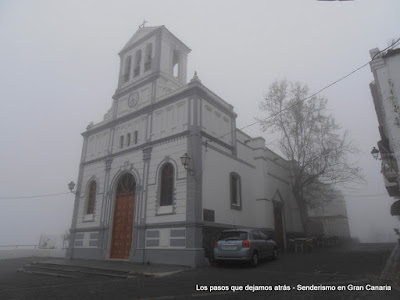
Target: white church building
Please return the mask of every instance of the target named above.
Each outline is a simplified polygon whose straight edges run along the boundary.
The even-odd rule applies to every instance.
[[[163,26],[139,28],[119,54],[121,60],[118,85],[110,109],[104,116],[104,120],[96,124],[91,123],[82,135],[84,139],[73,214],[69,247],[67,255],[72,258],[101,259],[123,259],[135,262],[181,264],[194,266],[206,263],[212,252],[212,245],[217,233],[224,229],[240,227],[255,227],[271,235],[283,249],[289,236],[302,236],[303,230],[296,202],[291,194],[288,177],[288,162],[264,146],[266,141],[261,137],[253,138],[236,128],[236,114],[233,107],[202,84],[196,74],[187,84],[187,57],[191,50]],[[181,158],[190,159],[187,165],[183,165]]]

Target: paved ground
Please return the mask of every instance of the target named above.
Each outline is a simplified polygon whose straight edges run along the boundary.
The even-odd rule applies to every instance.
[[[52,277],[20,273],[14,272],[25,263],[31,262],[33,258],[4,260],[0,261],[0,299],[154,299],[186,299],[190,298],[223,299],[321,299],[400,299],[400,291],[393,288],[392,283],[389,282],[390,291],[367,291],[368,285],[375,286],[385,286],[386,282],[382,282],[379,278],[393,249],[394,244],[370,244],[347,248],[334,248],[317,250],[303,255],[296,255],[292,253],[282,254],[278,261],[266,261],[256,268],[235,264],[225,265],[219,268],[211,267],[206,267],[195,269],[187,269],[172,275],[158,278],[154,277],[140,276],[133,279],[116,279],[98,276],[89,276],[81,279]],[[298,288],[308,288],[313,287],[335,288],[335,291],[312,291],[298,290]],[[250,291],[260,287],[282,288],[280,291]],[[210,292],[211,287],[224,290]],[[157,266],[153,265],[153,271],[158,271]],[[351,287],[364,290],[349,290]],[[344,291],[338,291],[339,287],[343,287]],[[231,291],[243,288],[243,291]],[[199,289],[208,289],[203,292]]]
[[[390,256],[380,277],[381,280],[385,280],[391,282],[393,282],[400,290],[400,239],[399,241],[394,248]]]
[[[139,273],[146,275],[156,276],[159,277],[170,274],[190,269],[190,267],[184,266],[175,265],[149,264],[141,264],[123,261],[115,261],[105,260],[101,261],[97,260],[88,260],[76,259],[72,260],[63,258],[48,258],[48,259],[38,261],[42,263],[55,264],[61,267],[66,266],[77,266],[85,268],[91,268],[122,271],[131,272],[134,274]]]

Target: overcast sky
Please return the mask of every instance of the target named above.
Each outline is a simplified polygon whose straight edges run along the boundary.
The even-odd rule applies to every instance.
[[[117,84],[119,65],[118,53],[145,19],[148,26],[164,25],[193,51],[188,56],[188,80],[197,71],[202,83],[233,105],[238,115],[237,124],[239,128],[254,122],[254,117],[259,115],[258,104],[273,81],[282,78],[307,83],[313,92],[320,89],[369,61],[369,50],[376,47],[385,48],[391,39],[400,37],[400,0],[358,0],[346,2],[320,2],[315,0],[271,1],[264,0],[240,1],[207,0],[111,1],[0,0],[0,85],[1,99],[0,138],[0,245],[10,244],[37,243],[41,233],[60,234],[70,228],[74,198],[73,194],[23,199],[4,199],[9,198],[68,192],[67,184],[72,180],[76,182],[83,139],[80,134],[91,121],[100,122],[110,106]],[[369,183],[345,191],[347,202],[352,235],[360,237],[362,241],[394,239],[393,229],[400,221],[390,216],[389,208],[393,200],[387,196],[380,170],[380,163],[371,158],[370,151],[379,139],[378,126],[369,87],[373,76],[368,66],[323,92],[329,100],[330,111],[360,147],[359,162]],[[244,130],[252,136],[264,136],[270,148],[276,149],[276,144],[255,125]]]

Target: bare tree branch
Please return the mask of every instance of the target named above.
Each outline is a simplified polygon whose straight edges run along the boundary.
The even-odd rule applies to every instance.
[[[333,116],[327,113],[327,99],[320,96],[313,96],[306,102],[309,92],[308,86],[299,82],[292,83],[285,80],[273,82],[263,100],[259,105],[259,109],[267,113],[266,118],[258,119],[264,132],[280,133],[279,146],[283,154],[290,163],[290,183],[299,208],[304,227],[306,228],[308,213],[308,208],[313,208],[321,206],[335,198],[337,185],[345,185],[352,182],[360,182],[364,180],[359,167],[350,161],[349,156],[358,153],[358,148],[353,142],[349,140],[347,132],[342,130],[341,126],[337,124]]]

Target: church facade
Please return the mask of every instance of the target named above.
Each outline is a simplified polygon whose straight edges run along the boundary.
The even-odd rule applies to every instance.
[[[104,115],[104,120],[96,124],[90,123],[83,135],[84,139],[72,222],[68,256],[74,258],[107,259],[123,259],[136,262],[181,264],[194,266],[205,264],[212,255],[213,238],[223,229],[241,227],[256,227],[272,235],[281,247],[285,248],[287,236],[301,234],[303,230],[295,199],[291,195],[288,177],[288,162],[267,148],[263,138],[253,138],[236,128],[236,114],[233,107],[202,84],[196,74],[187,84],[187,56],[191,50],[163,26],[139,28],[119,54],[121,60],[118,84],[110,110]],[[181,158],[188,158],[188,163],[183,166]]]

